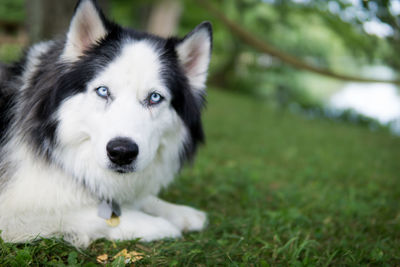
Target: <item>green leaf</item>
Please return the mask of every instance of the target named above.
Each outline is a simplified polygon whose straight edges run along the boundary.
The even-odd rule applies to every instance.
[[[114,267],[124,267],[126,265],[125,262],[125,258],[121,256],[119,257],[118,257],[112,262],[111,266]]]
[[[74,252],[69,253],[68,258],[68,264],[74,266],[78,264],[78,256],[77,252],[73,251]]]

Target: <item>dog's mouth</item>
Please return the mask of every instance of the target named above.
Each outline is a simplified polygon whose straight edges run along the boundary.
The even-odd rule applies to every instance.
[[[109,167],[109,169],[117,173],[122,174],[126,174],[136,172],[136,166],[134,165],[122,165],[110,164]]]

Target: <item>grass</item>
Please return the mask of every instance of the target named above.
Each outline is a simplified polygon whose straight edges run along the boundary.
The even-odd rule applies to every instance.
[[[179,178],[162,194],[164,198],[173,202],[195,206],[208,212],[210,223],[204,232],[186,234],[182,240],[167,240],[150,243],[97,241],[85,251],[76,250],[60,240],[44,240],[31,244],[0,244],[0,266],[53,265],[95,266],[97,256],[106,253],[112,257],[125,248],[143,253],[145,257],[134,264],[138,266],[214,266],[218,265],[241,266],[394,266],[400,264],[400,162],[400,138],[391,136],[385,132],[371,132],[366,128],[323,120],[310,120],[293,114],[273,110],[257,99],[210,90],[208,107],[205,116],[205,127],[208,138],[207,145],[202,148],[193,167],[184,169]],[[122,259],[109,260],[108,266],[124,266]]]

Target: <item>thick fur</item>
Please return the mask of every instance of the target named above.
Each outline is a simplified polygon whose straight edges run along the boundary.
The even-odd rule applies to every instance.
[[[107,20],[94,0],[80,0],[77,6],[68,31],[64,39],[39,43],[29,49],[21,61],[10,66],[0,64],[0,128],[1,140],[0,163],[0,223],[1,237],[8,242],[27,242],[39,237],[63,237],[76,246],[86,246],[96,239],[126,240],[140,238],[145,241],[179,237],[183,231],[197,231],[205,228],[206,214],[189,207],[172,204],[157,198],[158,191],[170,183],[185,162],[192,159],[200,142],[204,141],[200,115],[204,100],[204,91],[212,43],[211,25],[204,22],[182,39],[174,38],[165,39],[145,33],[123,28]],[[115,138],[129,138],[139,146],[139,154],[134,162],[126,166],[118,166],[108,158],[106,145]],[[103,200],[112,200],[120,204],[122,212],[119,227],[110,227],[98,215],[98,205]],[[149,95],[155,92],[163,96],[163,101],[155,105],[149,105]],[[99,96],[95,90],[105,85],[111,94],[105,99]]]

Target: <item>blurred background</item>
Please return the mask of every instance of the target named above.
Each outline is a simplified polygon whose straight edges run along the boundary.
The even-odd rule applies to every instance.
[[[108,15],[120,24],[142,30],[146,30],[165,36],[176,34],[183,36],[203,20],[210,20],[214,26],[214,50],[209,82],[212,88],[252,96],[278,109],[284,109],[311,117],[319,117],[363,125],[372,130],[385,127],[394,134],[400,135],[400,107],[399,84],[389,82],[399,80],[400,60],[400,0],[394,0],[235,0],[207,1],[153,0],[100,0],[101,4]],[[18,58],[28,44],[51,38],[66,31],[76,1],[66,0],[0,0],[0,61],[10,62]],[[385,83],[377,83],[373,80],[385,80]],[[373,81],[360,82],[360,78]]]

